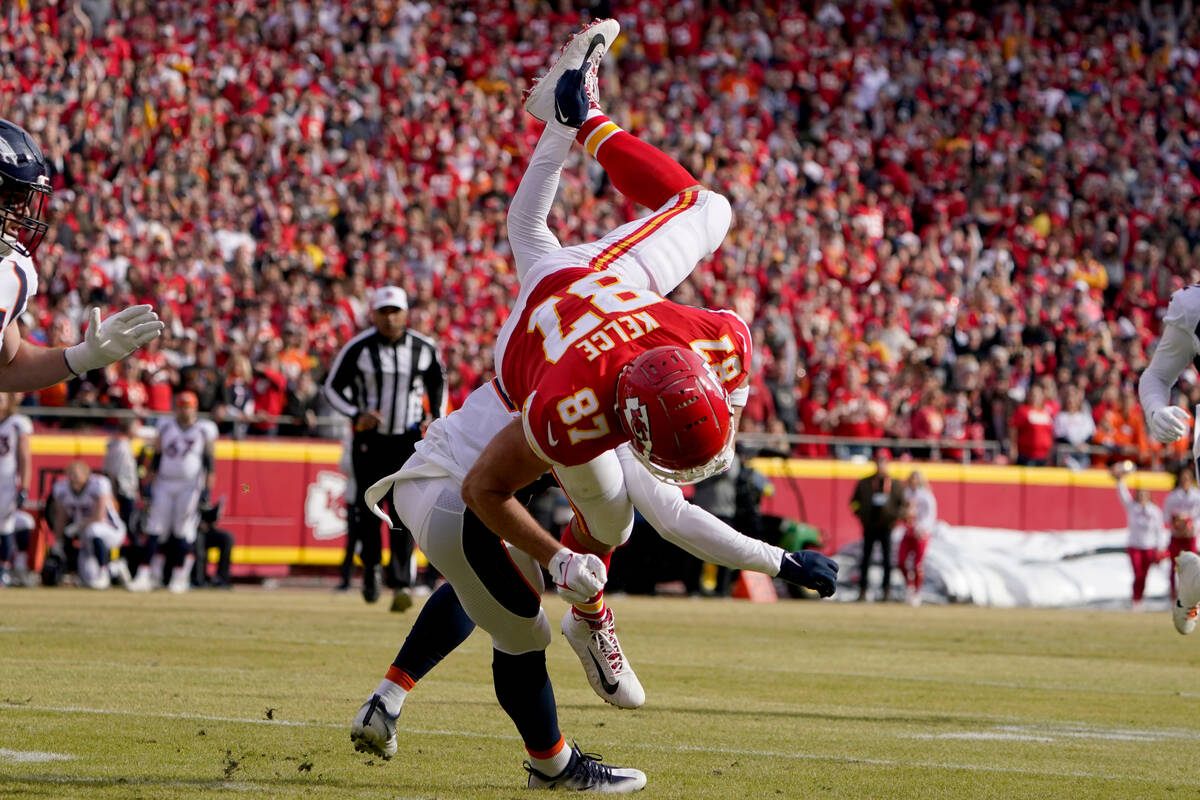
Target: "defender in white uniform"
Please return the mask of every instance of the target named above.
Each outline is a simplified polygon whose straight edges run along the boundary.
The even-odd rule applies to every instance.
[[[26,585],[28,576],[27,555],[29,535],[34,526],[33,516],[23,510],[32,473],[31,464],[30,436],[33,424],[27,416],[14,413],[19,403],[19,395],[11,393],[0,393],[0,584]]]
[[[194,393],[187,391],[177,394],[175,416],[160,418],[154,450],[154,472],[151,478],[151,501],[145,528],[152,547],[164,548],[170,542],[181,557],[179,565],[173,569],[169,585],[171,592],[182,593],[189,589],[199,517],[199,508],[203,499],[210,495],[214,484],[214,445],[218,435],[217,427],[211,420],[198,420],[198,399]],[[134,586],[143,591],[147,579],[153,587],[161,584],[167,553],[161,550],[151,557],[145,573],[140,568]]]
[[[131,306],[102,321],[99,308],[91,309],[84,341],[69,348],[46,348],[23,341],[18,325],[11,324],[25,311],[28,301],[37,291],[37,271],[31,258],[48,230],[48,223],[42,219],[51,195],[49,174],[43,153],[27,131],[10,121],[0,119],[0,391],[31,391],[41,389],[120,360],[161,333],[164,325],[148,305]]]
[[[124,561],[112,561],[110,557],[112,549],[120,546],[127,534],[117,512],[109,479],[101,474],[93,473],[85,462],[77,460],[68,465],[65,475],[56,481],[52,489],[53,510],[51,517],[52,529],[57,537],[76,540],[79,549],[78,570],[79,578],[85,586],[95,589],[108,589],[113,577],[125,577]]]
[[[1177,291],[1172,296],[1163,322],[1162,331],[1150,363],[1139,379],[1139,394],[1149,432],[1160,442],[1172,443],[1186,435],[1193,420],[1187,411],[1171,403],[1171,391],[1178,378],[1200,354],[1200,285],[1193,284]],[[1173,609],[1173,622],[1178,632],[1185,635],[1194,632],[1200,612],[1200,556],[1193,552],[1182,552],[1175,559],[1175,581],[1177,595]],[[1193,457],[1200,469],[1200,427],[1195,427]]]

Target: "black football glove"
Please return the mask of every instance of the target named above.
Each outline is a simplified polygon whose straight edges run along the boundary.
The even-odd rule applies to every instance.
[[[818,552],[811,550],[803,550],[783,554],[778,577],[790,583],[814,590],[822,597],[830,597],[836,590],[837,573],[839,568],[836,561]]]
[[[16,503],[16,508],[19,510],[24,508],[28,498],[26,490],[20,489],[17,494]]]

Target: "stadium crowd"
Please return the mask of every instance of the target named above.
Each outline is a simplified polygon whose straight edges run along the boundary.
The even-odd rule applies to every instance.
[[[679,301],[733,309],[752,322],[759,357],[744,425],[753,432],[954,439],[978,455],[1045,464],[1055,440],[1107,448],[1094,459],[1173,460],[1147,437],[1134,389],[1171,291],[1200,278],[1200,21],[1183,5],[852,0],[826,3],[643,0],[595,6],[596,16],[616,15],[624,30],[601,74],[602,102],[615,121],[680,158],[699,180],[729,196],[736,218],[724,246],[673,295]],[[151,302],[169,326],[161,341],[103,373],[40,393],[34,403],[165,411],[176,389],[191,389],[225,427],[253,433],[324,434],[319,386],[333,353],[365,323],[370,288],[399,282],[412,298],[411,324],[441,343],[454,403],[491,375],[491,345],[517,289],[505,238],[505,208],[541,127],[521,109],[521,91],[545,65],[548,48],[584,20],[565,3],[247,0],[24,0],[0,16],[0,107],[37,137],[54,167],[54,224],[38,255],[41,289],[24,321],[30,337],[50,344],[74,340],[86,306]],[[613,191],[596,166],[563,171],[564,206],[580,211],[552,219],[562,241],[589,240],[642,212]],[[811,456],[832,452],[826,443],[781,441],[777,448]],[[983,439],[1011,445],[1001,457],[981,447]],[[1192,404],[1200,400],[1194,374],[1183,384]]]

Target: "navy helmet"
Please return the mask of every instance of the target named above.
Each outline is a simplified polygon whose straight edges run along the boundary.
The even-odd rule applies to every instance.
[[[0,119],[0,235],[6,243],[27,255],[32,255],[46,234],[49,224],[43,219],[51,193],[46,161],[42,151],[26,130],[8,120]]]

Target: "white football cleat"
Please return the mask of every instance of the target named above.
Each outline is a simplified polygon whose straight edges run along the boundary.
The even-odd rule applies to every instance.
[[[174,594],[182,594],[190,591],[190,570],[181,567],[177,567],[172,570],[172,574],[168,584],[168,590]]]
[[[597,754],[583,753],[573,744],[570,762],[563,772],[555,776],[548,776],[534,768],[528,761],[523,764],[529,775],[527,788],[552,790],[589,791],[599,793],[630,793],[643,789],[646,784],[646,775],[638,769],[614,767],[600,763],[603,759]]]
[[[561,630],[581,661],[590,684],[599,697],[609,703],[621,708],[632,709],[641,707],[645,701],[644,689],[622,651],[615,630],[615,621],[611,609],[606,608],[604,617],[598,621],[591,621],[578,615],[572,606],[561,620]]]
[[[1177,631],[1184,635],[1191,634],[1196,628],[1200,602],[1200,556],[1192,552],[1183,552],[1175,560],[1175,570],[1177,597],[1173,610],[1173,620]]]
[[[539,120],[547,122],[555,118],[555,92],[560,77],[566,70],[583,68],[585,72],[585,89],[594,107],[598,103],[597,72],[600,61],[620,33],[620,24],[612,18],[593,22],[571,36],[561,50],[557,59],[545,74],[535,80],[525,94],[524,105],[526,111]]]
[[[135,592],[151,592],[156,588],[154,579],[148,566],[143,564],[139,567],[133,580],[126,584],[125,587],[128,591]]]
[[[394,715],[388,713],[382,697],[374,693],[369,700],[361,706],[352,723],[350,738],[356,751],[372,753],[386,760],[391,758],[397,752],[396,729],[396,722],[399,716],[399,711]]]
[[[124,558],[119,558],[108,565],[108,570],[112,580],[127,588],[132,582],[132,578],[127,563]]]

